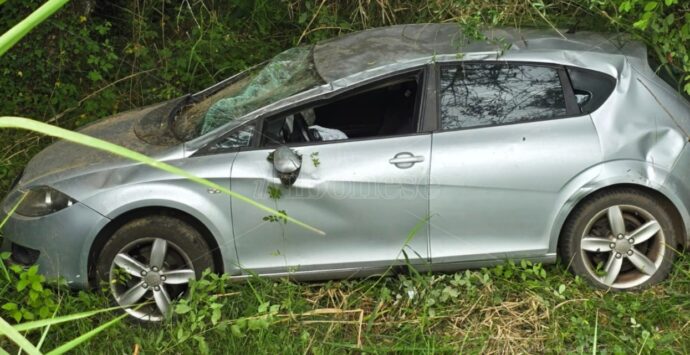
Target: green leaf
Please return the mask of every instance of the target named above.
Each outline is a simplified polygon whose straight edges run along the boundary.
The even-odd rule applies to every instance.
[[[24,279],[18,281],[16,289],[21,292],[23,290],[29,285],[29,280]]]
[[[22,317],[23,315],[24,319],[31,320],[35,319],[35,315],[30,311],[26,309],[23,309],[22,312]]]
[[[177,332],[177,340],[180,341],[181,341],[187,338],[184,328],[180,327]]]
[[[22,317],[22,312],[19,310],[15,310],[11,315],[16,322],[17,322],[21,321]]]
[[[175,309],[175,313],[180,314],[185,314],[192,310],[191,309],[187,304],[181,304],[178,304]]]
[[[198,344],[199,350],[202,354],[209,354],[209,349],[207,344],[205,340],[202,336],[196,336],[194,337]]]
[[[221,316],[221,309],[219,308],[217,308],[213,310],[212,314],[211,321],[213,325],[216,325],[219,320],[220,320]]]
[[[2,306],[2,309],[9,311],[17,310],[18,308],[17,304],[15,303],[9,302],[11,303],[7,303]]]
[[[243,337],[244,335],[241,330],[240,326],[236,324],[234,324],[230,327],[232,335],[238,337]]]
[[[650,1],[649,3],[648,1],[644,8],[645,13],[646,12],[650,12],[657,8],[658,4],[658,2],[654,1]]]
[[[39,292],[43,290],[43,288],[40,282],[36,281],[32,282],[31,286],[34,291],[39,291]]]
[[[91,70],[93,71],[89,71],[88,76],[88,78],[92,81],[99,81],[103,79],[102,75],[99,72],[95,71]]]

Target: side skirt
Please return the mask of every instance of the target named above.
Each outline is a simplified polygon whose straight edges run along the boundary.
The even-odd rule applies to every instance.
[[[231,276],[232,280],[242,281],[254,276],[270,278],[287,278],[297,281],[314,281],[352,279],[357,279],[387,274],[404,272],[408,269],[408,265],[395,265],[386,267],[359,267],[337,268],[318,270],[288,272],[268,273],[252,273],[234,276]],[[556,262],[557,257],[555,253],[550,253],[540,257],[514,258],[497,258],[482,260],[436,263],[419,264],[411,265],[419,272],[437,272],[442,273],[453,272],[466,269],[475,269],[502,264],[508,260],[528,260],[535,263],[552,264]]]

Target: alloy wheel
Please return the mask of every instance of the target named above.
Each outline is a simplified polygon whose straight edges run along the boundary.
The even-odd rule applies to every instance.
[[[139,319],[149,321],[159,321],[165,318],[169,313],[172,301],[182,295],[187,288],[190,280],[195,278],[195,272],[191,260],[183,250],[170,241],[159,238],[144,238],[135,241],[127,245],[118,252],[113,261],[110,268],[110,279],[111,291],[117,303],[121,306],[130,314]],[[138,307],[133,306],[144,303]]]
[[[596,214],[588,223],[584,230],[580,244],[581,256],[588,272],[602,283],[610,287],[621,289],[639,286],[649,279],[660,267],[667,251],[663,231],[657,219],[647,211],[639,207],[631,205],[614,205]]]

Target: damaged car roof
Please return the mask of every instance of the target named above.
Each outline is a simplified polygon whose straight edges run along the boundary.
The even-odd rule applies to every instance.
[[[646,49],[641,43],[630,41],[628,36],[620,34],[606,34],[591,32],[566,33],[552,29],[529,29],[499,28],[482,31],[488,40],[477,40],[465,35],[457,24],[412,24],[378,28],[352,33],[319,43],[314,48],[314,60],[318,73],[325,81],[330,82],[370,69],[441,55],[464,53],[489,52],[518,51],[586,51],[631,56],[646,60]]]

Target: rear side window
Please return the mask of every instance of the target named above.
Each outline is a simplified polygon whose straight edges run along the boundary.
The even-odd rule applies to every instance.
[[[562,117],[567,115],[566,101],[558,68],[547,66],[501,63],[463,63],[458,65],[442,66],[440,76],[440,121],[442,130],[448,130],[526,122]]]
[[[568,67],[567,70],[573,89],[576,100],[581,113],[586,114],[592,113],[600,107],[607,99],[611,94],[615,87],[616,81],[613,77],[599,72],[578,68]]]

